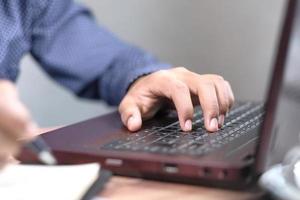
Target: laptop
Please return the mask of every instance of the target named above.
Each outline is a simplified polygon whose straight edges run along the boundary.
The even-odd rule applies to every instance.
[[[300,6],[298,0],[289,0],[286,5],[280,36],[278,40],[277,48],[267,97],[265,103],[255,102],[237,102],[226,117],[224,125],[219,131],[212,133],[207,132],[204,127],[201,108],[197,107],[194,114],[193,129],[189,134],[182,134],[178,121],[176,112],[172,110],[158,114],[154,119],[145,122],[141,130],[131,134],[123,125],[117,112],[95,118],[59,129],[42,135],[53,150],[59,162],[65,164],[92,162],[100,162],[103,168],[111,170],[114,174],[177,182],[196,184],[201,184],[225,187],[238,187],[246,185],[252,182],[274,162],[280,162],[287,149],[298,142],[297,133],[290,133],[288,144],[286,139],[289,128],[283,130],[284,134],[279,137],[281,128],[277,128],[285,121],[296,122],[287,114],[280,119],[281,114],[277,111],[284,92],[282,92],[285,84],[285,72],[289,66],[293,64],[291,60],[291,45],[295,38],[296,31],[300,29]],[[285,148],[280,150],[281,154],[275,152],[278,143]],[[274,154],[278,155],[277,160],[269,158]]]

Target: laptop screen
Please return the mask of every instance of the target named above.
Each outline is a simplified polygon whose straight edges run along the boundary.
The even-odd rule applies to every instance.
[[[262,129],[259,143],[257,151],[256,170],[259,173],[263,172],[271,166],[282,161],[286,153],[294,146],[300,143],[300,71],[300,5],[298,0],[290,0],[287,4],[285,19],[282,22],[282,30],[278,45],[277,54],[274,60],[273,74],[267,99],[266,112],[265,120]]]

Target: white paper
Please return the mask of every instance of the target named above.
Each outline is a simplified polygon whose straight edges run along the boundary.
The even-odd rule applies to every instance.
[[[100,169],[100,165],[96,163],[87,164],[64,166],[46,166],[24,165],[12,165],[8,166],[0,172],[0,199],[3,200],[76,200],[81,198],[97,178]]]
[[[294,171],[294,175],[295,181],[300,191],[300,161],[299,161],[295,164]]]

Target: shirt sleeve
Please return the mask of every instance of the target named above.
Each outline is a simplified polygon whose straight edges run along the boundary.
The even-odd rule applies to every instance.
[[[44,8],[38,16],[34,23],[32,33],[32,44],[31,53],[35,59],[39,62],[44,70],[55,80],[72,91],[79,96],[84,97],[97,99],[101,98],[111,105],[116,105],[121,101],[131,83],[139,77],[161,69],[171,68],[169,64],[160,62],[152,55],[134,46],[128,44],[120,40],[107,30],[96,23],[91,14],[85,7],[75,3],[71,0],[48,0]]]

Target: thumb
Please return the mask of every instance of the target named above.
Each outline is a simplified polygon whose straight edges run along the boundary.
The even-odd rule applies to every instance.
[[[18,95],[17,90],[15,86],[11,81],[5,80],[0,79],[0,86],[1,100],[6,100],[6,98],[18,98]]]
[[[121,103],[119,107],[119,113],[120,113],[123,124],[131,131],[137,131],[141,128],[142,124],[142,121],[140,109],[139,107],[132,97],[128,96],[125,96]]]

